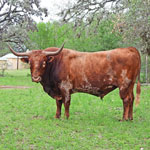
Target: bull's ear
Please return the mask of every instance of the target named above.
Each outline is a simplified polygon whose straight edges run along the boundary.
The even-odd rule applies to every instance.
[[[21,61],[25,63],[28,63],[29,61],[29,59],[27,58],[21,58]]]
[[[54,56],[48,56],[48,63],[50,63],[54,60]]]

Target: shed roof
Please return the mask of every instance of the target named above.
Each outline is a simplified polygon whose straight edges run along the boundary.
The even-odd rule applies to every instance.
[[[0,60],[7,60],[9,58],[13,58],[17,59],[17,56],[13,55],[15,54],[9,53],[5,55],[1,57],[0,56]]]

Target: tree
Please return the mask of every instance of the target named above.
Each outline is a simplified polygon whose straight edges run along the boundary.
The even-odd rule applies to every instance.
[[[116,9],[116,7],[121,9],[120,4],[121,0],[77,0],[77,2],[72,4],[73,5],[69,5],[68,8],[63,9],[63,10],[58,14],[62,16],[62,20],[65,22],[73,21],[75,24],[75,26],[78,26],[84,21],[86,24],[87,25],[91,24],[94,20],[96,17],[98,22],[99,22],[108,15],[113,12],[114,6]]]
[[[124,1],[124,7],[126,11],[122,12],[123,13],[118,14],[118,19],[116,22],[116,24],[121,25],[123,30],[122,34],[123,34],[125,41],[133,45],[134,44],[140,48],[143,53],[148,53],[146,54],[150,55],[150,0],[131,0],[129,1]]]
[[[72,44],[69,45],[71,46],[69,47],[74,48],[81,51],[102,51],[112,49],[119,47],[122,40],[121,36],[117,32],[113,32],[113,22],[110,20],[104,20],[100,22],[102,23],[97,24],[97,20],[96,20],[91,23],[91,24],[86,27],[86,29],[82,30],[82,27],[78,27],[75,32],[73,32],[71,40],[67,41]],[[85,26],[84,24],[81,26]]]
[[[57,47],[61,46],[64,41],[68,39],[68,36],[70,39],[70,34],[72,34],[72,31],[71,26],[68,22],[68,24],[62,24],[58,22],[49,23],[51,22],[44,23],[42,22],[37,24],[37,30],[34,31],[30,31],[28,34],[32,44],[30,47],[32,49],[36,48],[37,49],[44,49],[48,47]],[[66,45],[68,42],[64,44]]]
[[[52,46],[59,47],[65,40],[65,47],[72,49],[75,49],[81,51],[96,51],[112,49],[120,46],[120,44],[122,39],[120,35],[116,32],[113,32],[113,23],[111,20],[107,20],[102,22],[97,26],[97,21],[95,21],[84,30],[81,31],[82,27],[78,27],[75,31],[72,27],[72,23],[62,24],[57,22],[51,23],[50,22],[46,23],[38,23],[37,25],[38,31],[30,32],[29,33],[30,40],[31,40],[33,44],[30,48],[34,49],[35,48],[43,49],[49,47],[54,47]],[[84,27],[84,22],[83,25]]]
[[[18,0],[1,0],[0,3],[0,41],[5,42],[13,42],[17,44],[22,43],[27,40],[27,31],[31,30],[35,30],[36,28],[35,22],[34,22],[32,17],[35,16],[41,17],[45,14],[46,17],[47,15],[47,9],[45,8],[41,8],[40,5],[40,0],[22,0],[24,1]]]
[[[82,22],[84,22],[86,26],[87,26],[92,23],[96,19],[98,23],[102,21],[107,19],[109,20],[113,18],[114,20],[114,27],[115,31],[120,32],[124,38],[124,43],[126,43],[125,45],[135,46],[141,49],[143,53],[146,53],[150,55],[150,0],[78,0],[77,2],[71,5],[67,8],[63,10],[60,14],[62,16],[62,20],[66,22],[70,21],[74,22],[74,27],[81,26]]]

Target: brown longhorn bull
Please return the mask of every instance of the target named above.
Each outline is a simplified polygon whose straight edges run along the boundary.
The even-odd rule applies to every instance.
[[[136,79],[138,76],[137,88],[136,103],[139,104],[140,88],[140,75],[141,61],[139,52],[134,47],[122,48],[118,48],[113,50],[97,52],[80,52],[64,48],[64,44],[60,49],[54,47],[48,48],[44,50],[33,50],[29,52],[25,53],[17,53],[9,46],[10,51],[17,56],[28,56],[21,59],[22,61],[30,64],[31,74],[33,82],[40,82],[43,87],[44,91],[49,94],[52,98],[56,99],[57,110],[55,118],[60,118],[61,114],[61,109],[62,103],[64,103],[65,109],[65,114],[68,119],[69,116],[69,109],[71,97],[71,94],[77,92],[82,92],[91,94],[103,98],[107,94],[117,88],[119,88],[119,92],[120,96],[123,101],[123,120],[133,120],[133,105],[134,97],[133,90]]]

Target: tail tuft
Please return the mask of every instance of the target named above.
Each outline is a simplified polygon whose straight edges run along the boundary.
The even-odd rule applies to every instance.
[[[136,96],[135,103],[136,107],[139,105],[140,101],[140,97],[141,89],[140,82],[139,79],[137,84],[136,91]]]

